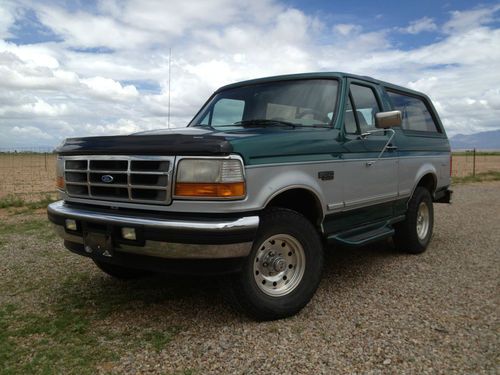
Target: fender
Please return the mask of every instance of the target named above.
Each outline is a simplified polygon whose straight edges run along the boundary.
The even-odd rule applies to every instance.
[[[413,187],[411,191],[411,193],[408,199],[408,201],[411,199],[418,184],[425,175],[430,174],[433,176],[434,182],[434,186],[437,186],[437,172],[433,164],[429,163],[423,163],[425,164],[421,165],[417,172],[415,176],[415,179],[413,183]],[[430,195],[434,196],[434,191],[432,191]]]
[[[255,200],[257,202],[262,202],[262,208],[266,207],[273,198],[286,191],[294,189],[303,189],[311,192],[319,203],[322,217],[324,217],[324,207],[326,207],[323,197],[322,190],[315,178],[309,174],[303,171],[299,171],[295,170],[283,170],[279,173],[274,175],[265,181],[261,181],[260,188],[258,191],[253,191],[256,195]],[[260,172],[262,172],[264,168],[259,168]]]

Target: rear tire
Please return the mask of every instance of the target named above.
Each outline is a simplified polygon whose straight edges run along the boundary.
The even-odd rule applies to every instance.
[[[408,208],[405,220],[395,226],[395,234],[394,239],[397,250],[413,254],[421,253],[425,251],[431,239],[433,231],[433,225],[434,219],[432,198],[430,193],[426,188],[418,186],[415,190],[413,195],[408,204]]]
[[[271,208],[262,214],[258,231],[250,255],[246,258],[241,272],[231,277],[225,282],[227,294],[232,305],[250,317],[259,321],[280,319],[294,315],[308,303],[314,294],[321,279],[323,264],[323,247],[318,233],[312,224],[303,215],[291,210],[280,208]]]
[[[112,277],[122,280],[129,280],[144,277],[149,275],[149,273],[145,271],[124,267],[100,261],[93,259],[93,261],[100,270]]]

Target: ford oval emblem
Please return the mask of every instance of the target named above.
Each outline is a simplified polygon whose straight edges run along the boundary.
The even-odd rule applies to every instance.
[[[105,183],[109,183],[113,182],[114,179],[113,176],[109,175],[102,175],[101,177],[101,181]]]

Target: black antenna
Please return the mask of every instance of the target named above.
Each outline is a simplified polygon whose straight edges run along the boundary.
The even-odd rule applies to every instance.
[[[170,128],[170,111],[171,91],[171,48],[169,48],[169,59],[168,78],[168,115],[167,126],[169,130]]]

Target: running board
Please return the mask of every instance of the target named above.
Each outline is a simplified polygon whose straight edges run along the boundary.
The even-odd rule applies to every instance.
[[[348,246],[355,247],[362,246],[371,242],[374,242],[394,235],[395,231],[391,226],[386,225],[382,226],[379,226],[372,229],[362,231],[359,229],[349,231],[337,234],[328,238],[328,242],[340,244]]]

